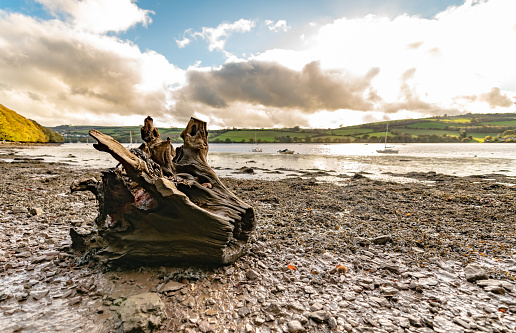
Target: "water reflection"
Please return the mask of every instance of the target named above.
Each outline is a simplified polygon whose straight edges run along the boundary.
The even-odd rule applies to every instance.
[[[516,176],[514,169],[516,158],[516,146],[508,144],[411,144],[397,145],[399,155],[382,155],[375,152],[382,145],[372,144],[265,144],[260,146],[264,151],[260,153],[252,153],[250,144],[211,144],[208,159],[211,166],[217,169],[218,175],[245,178],[277,179],[296,172],[269,173],[279,169],[288,169],[301,172],[324,170],[334,177],[341,175],[352,175],[359,172],[370,174],[370,177],[383,177],[387,173],[427,172],[432,171],[445,174],[463,176],[478,174],[500,173],[510,176]],[[117,163],[109,154],[96,151],[91,144],[64,144],[60,146],[39,146],[15,149],[18,156],[40,157],[49,162],[64,162],[79,167],[87,167],[106,168],[115,166]],[[255,168],[255,174],[236,174],[234,171],[244,166]],[[296,154],[286,155],[277,153],[278,150],[286,148],[294,150]],[[342,178],[334,178],[335,182]]]

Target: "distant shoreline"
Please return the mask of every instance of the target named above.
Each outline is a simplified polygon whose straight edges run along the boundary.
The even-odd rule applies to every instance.
[[[24,142],[0,141],[0,148],[22,147],[27,146],[58,146],[63,144],[64,143],[49,142],[45,143],[39,142]]]

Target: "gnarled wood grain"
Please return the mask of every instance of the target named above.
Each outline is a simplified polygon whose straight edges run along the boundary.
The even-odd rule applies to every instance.
[[[96,183],[91,178],[72,185],[72,191],[90,190],[96,195],[99,203],[99,214],[95,222],[99,229],[97,233],[82,236],[73,231],[74,246],[82,252],[95,253],[95,257],[109,260],[152,263],[161,262],[199,262],[219,264],[233,263],[244,251],[256,224],[253,208],[242,201],[229,191],[207,163],[208,145],[206,123],[193,117],[181,135],[185,145],[174,150],[169,139],[162,140],[157,129],[153,127],[152,117],[147,117],[141,131],[144,142],[138,149],[128,150],[109,136],[92,129],[89,134],[99,142],[93,146],[100,151],[108,152],[120,163],[119,167],[103,172],[101,181]]]

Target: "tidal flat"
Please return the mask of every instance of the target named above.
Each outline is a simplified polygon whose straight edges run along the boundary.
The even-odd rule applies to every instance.
[[[430,172],[395,175],[416,180],[409,183],[379,181],[358,173],[335,184],[316,180],[305,172],[303,177],[287,176],[277,181],[223,178],[231,191],[255,208],[258,224],[247,253],[234,264],[223,267],[188,266],[184,264],[144,267],[113,267],[81,257],[71,250],[70,228],[92,230],[97,212],[97,202],[91,193],[69,191],[72,182],[81,178],[99,177],[101,169],[80,169],[62,164],[47,163],[29,158],[0,163],[0,327],[7,332],[124,332],[135,323],[123,311],[128,299],[136,295],[154,295],[163,306],[155,309],[160,318],[143,322],[142,331],[171,332],[509,332],[516,328],[516,258],[515,209],[516,179],[497,174],[457,177]]]

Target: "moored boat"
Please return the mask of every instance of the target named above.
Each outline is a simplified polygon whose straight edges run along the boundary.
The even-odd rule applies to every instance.
[[[295,152],[293,151],[288,149],[284,149],[282,150],[278,150],[278,153],[285,154],[292,154]]]
[[[388,123],[387,125],[385,135],[385,144],[383,149],[380,149],[376,150],[376,152],[386,154],[396,154],[400,151],[391,146],[387,146],[388,128]]]

